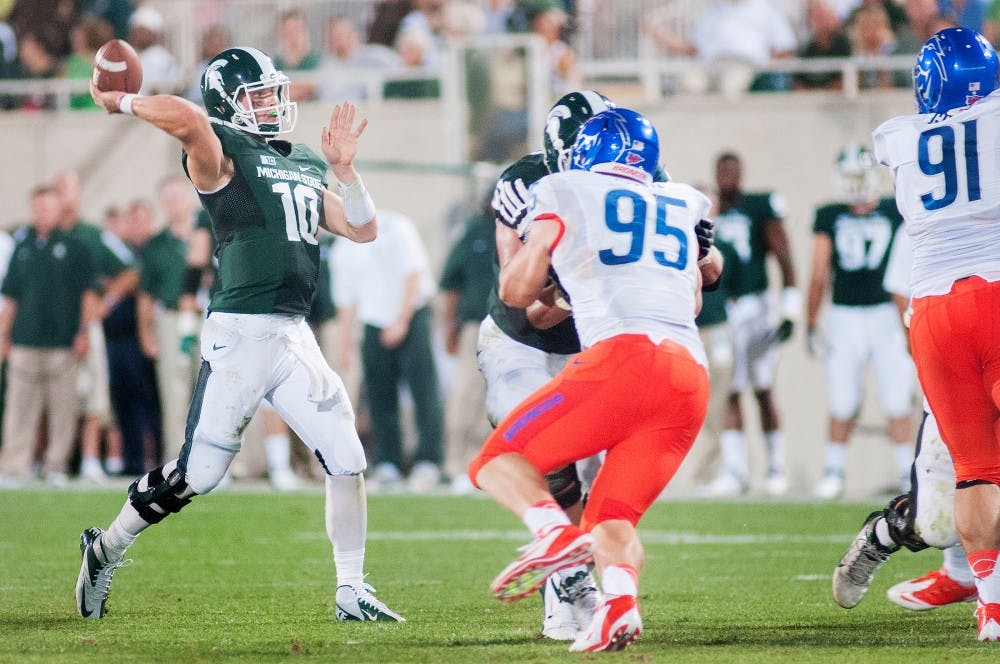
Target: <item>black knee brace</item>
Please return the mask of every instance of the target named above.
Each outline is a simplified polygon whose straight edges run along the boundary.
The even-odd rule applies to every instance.
[[[915,531],[915,509],[912,503],[910,494],[903,494],[891,500],[882,515],[886,520],[891,538],[897,544],[915,552],[929,547]]]
[[[184,473],[175,467],[165,479],[162,472],[164,466],[160,466],[134,481],[128,489],[128,498],[131,504],[145,521],[151,524],[157,524],[169,514],[178,512],[191,501],[192,492],[184,479]],[[146,490],[141,490],[139,484],[146,479]]]
[[[548,484],[549,490],[561,508],[566,509],[581,501],[581,486],[575,464],[570,464],[546,475],[545,478]]]

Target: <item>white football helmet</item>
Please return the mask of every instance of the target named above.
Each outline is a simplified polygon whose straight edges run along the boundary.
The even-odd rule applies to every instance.
[[[877,162],[872,152],[866,147],[856,143],[849,143],[839,154],[836,163],[834,173],[834,186],[839,201],[854,205],[878,200],[880,187],[880,175]]]

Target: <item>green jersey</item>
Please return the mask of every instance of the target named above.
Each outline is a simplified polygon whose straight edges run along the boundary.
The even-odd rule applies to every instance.
[[[767,252],[766,226],[773,221],[783,219],[786,207],[783,197],[776,193],[766,192],[762,193],[742,193],[731,208],[721,209],[715,220],[716,228],[715,235],[717,242],[731,250],[732,258],[725,266],[726,276],[725,286],[730,298],[763,292],[769,287],[766,265]]]
[[[16,244],[0,292],[16,301],[17,305],[11,331],[11,342],[16,345],[41,348],[70,348],[80,327],[82,297],[85,291],[93,288],[96,277],[91,254],[84,245],[65,231],[57,229],[44,240],[39,239],[34,228],[29,227],[15,233]]]
[[[216,192],[199,194],[203,206],[210,215],[219,265],[219,285],[211,300],[210,310],[233,313],[282,313],[308,315],[317,283],[319,267],[319,246],[316,234],[323,215],[323,193],[326,186],[326,162],[308,147],[279,140],[264,142],[249,134],[215,123],[212,127],[222,144],[223,152],[234,162],[233,180]]]
[[[499,264],[495,258],[493,283],[488,302],[488,312],[501,330],[516,341],[548,353],[573,354],[581,350],[574,322],[571,316],[552,327],[544,330],[534,328],[528,321],[524,309],[512,308],[503,303],[498,294]],[[524,238],[527,232],[524,221],[528,200],[512,206],[511,192],[524,191],[548,173],[542,152],[527,155],[508,167],[499,177],[494,193],[493,208],[498,220],[517,231]],[[512,207],[518,208],[512,215]]]
[[[106,278],[114,277],[129,269],[134,261],[134,257],[122,241],[109,231],[105,231],[80,219],[72,228],[65,232],[83,245],[90,254],[93,267],[99,277]]]
[[[140,282],[140,290],[159,302],[168,309],[177,310],[182,290],[186,267],[187,244],[168,229],[165,229],[148,241],[141,253]]]
[[[885,291],[882,284],[892,244],[897,230],[903,222],[894,199],[885,198],[881,200],[876,208],[864,216],[855,215],[850,206],[845,204],[831,204],[817,209],[812,232],[829,236],[833,245],[830,259],[831,267],[832,301],[836,305],[865,306],[885,303],[891,301],[891,295]]]
[[[458,292],[456,316],[460,322],[479,322],[486,316],[490,292],[496,284],[493,268],[495,260],[495,237],[493,219],[491,215],[478,215],[470,219],[462,236],[448,254],[439,284],[441,290]]]

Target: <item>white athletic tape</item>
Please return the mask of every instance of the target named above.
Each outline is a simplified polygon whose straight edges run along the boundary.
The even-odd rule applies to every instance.
[[[125,71],[127,68],[127,61],[113,61],[102,57],[97,63],[97,67],[108,72],[117,73]]]

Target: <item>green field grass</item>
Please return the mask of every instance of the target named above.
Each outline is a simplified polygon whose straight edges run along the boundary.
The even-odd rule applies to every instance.
[[[940,553],[898,553],[880,572],[865,602],[849,612],[834,605],[830,593],[830,572],[872,505],[765,502],[659,502],[639,525],[648,556],[639,591],[645,629],[638,643],[620,654],[570,655],[565,644],[539,638],[541,603],[535,598],[504,606],[488,595],[488,583],[528,539],[524,526],[489,500],[483,498],[371,496],[366,570],[380,597],[409,620],[405,623],[338,623],[333,616],[335,581],[329,544],[323,530],[323,499],[319,493],[283,495],[229,491],[205,497],[143,534],[127,554],[134,562],[116,575],[106,619],[87,622],[76,615],[73,590],[79,567],[78,533],[89,524],[105,527],[121,505],[122,491],[0,491],[0,662],[196,662],[302,660],[349,662],[527,662],[608,660],[638,662],[896,662],[912,658],[930,662],[998,661],[1000,646],[976,642],[971,603],[920,613],[906,611],[885,600],[886,587],[940,565]]]

